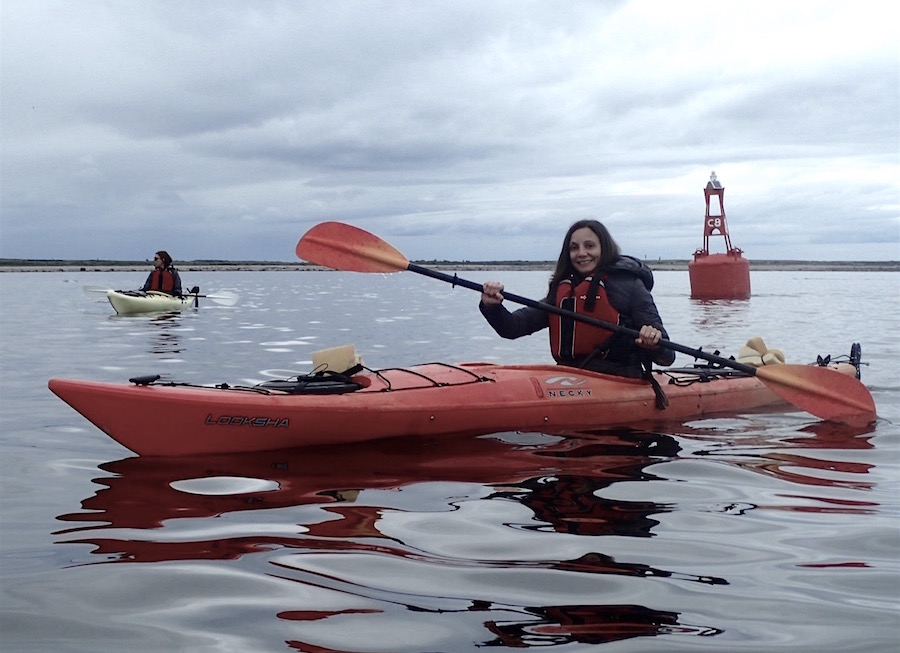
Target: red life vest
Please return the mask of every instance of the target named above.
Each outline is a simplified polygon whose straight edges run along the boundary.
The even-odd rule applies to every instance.
[[[161,291],[169,294],[173,294],[175,283],[175,278],[171,271],[167,269],[160,269],[156,268],[151,273],[150,285],[148,290]]]
[[[557,362],[566,363],[585,358],[597,349],[607,347],[613,335],[611,331],[590,325],[561,315],[551,314],[549,320],[551,353]],[[619,324],[620,314],[609,302],[603,279],[599,279],[595,284],[595,300],[592,310],[587,308],[592,278],[588,277],[573,288],[573,280],[562,280],[556,290],[555,305],[560,308],[614,324]],[[602,359],[606,352],[602,352],[598,357]]]

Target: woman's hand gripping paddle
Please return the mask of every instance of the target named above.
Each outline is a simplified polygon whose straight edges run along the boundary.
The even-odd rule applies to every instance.
[[[809,365],[776,365],[760,367],[745,365],[736,361],[662,339],[659,346],[740,371],[757,378],[770,389],[791,404],[822,419],[849,424],[858,427],[876,420],[875,402],[866,387],[855,378],[829,368]],[[410,271],[480,292],[482,285],[410,263],[404,255],[385,241],[362,229],[341,222],[324,222],[315,226],[302,236],[296,247],[297,257],[312,263],[339,270],[369,273],[384,273]],[[640,334],[635,330],[595,319],[545,303],[504,292],[504,298],[515,303],[536,308],[636,338]]]

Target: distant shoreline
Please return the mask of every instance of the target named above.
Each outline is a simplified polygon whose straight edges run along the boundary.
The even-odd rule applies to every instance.
[[[0,272],[147,272],[151,266],[149,262],[131,262],[96,260],[84,261],[53,260],[0,259]],[[851,272],[900,271],[900,261],[837,261],[749,260],[750,271],[847,271]],[[330,268],[303,263],[271,262],[190,261],[176,262],[176,267],[181,272],[285,271],[294,272],[326,271]],[[504,261],[488,262],[416,261],[417,264],[439,270],[462,271],[517,270],[551,271],[555,261]],[[689,260],[644,260],[653,271],[688,271]]]

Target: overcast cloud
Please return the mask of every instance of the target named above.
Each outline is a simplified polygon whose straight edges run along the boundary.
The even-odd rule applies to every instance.
[[[555,259],[564,231],[573,220],[592,216],[605,222],[625,251],[639,257],[688,259],[702,243],[703,187],[714,169],[723,185],[732,241],[750,259],[900,260],[900,53],[896,19],[887,17],[890,3],[869,1],[745,2],[456,0],[452,1],[2,0],[0,257],[145,259],[158,249],[168,249],[176,259],[293,260],[296,240],[316,222],[341,219],[374,232],[415,260]]]

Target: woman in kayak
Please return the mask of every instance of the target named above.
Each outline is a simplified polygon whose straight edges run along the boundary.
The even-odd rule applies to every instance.
[[[171,295],[182,296],[182,287],[180,277],[178,272],[172,265],[173,262],[171,257],[165,250],[156,252],[153,263],[155,268],[149,275],[141,290],[145,291],[155,291],[164,292]]]
[[[510,313],[502,304],[504,284],[496,281],[484,282],[479,309],[491,326],[502,338],[515,339],[549,327],[551,352],[557,363],[606,373],[638,378],[647,376],[652,363],[665,366],[674,363],[675,351],[659,346],[660,339],[668,337],[651,294],[654,279],[651,270],[637,259],[623,255],[604,225],[597,220],[582,220],[573,224],[567,231],[556,267],[550,279],[548,295],[543,301],[561,308],[638,331],[640,337],[634,338],[532,307],[525,307]]]

